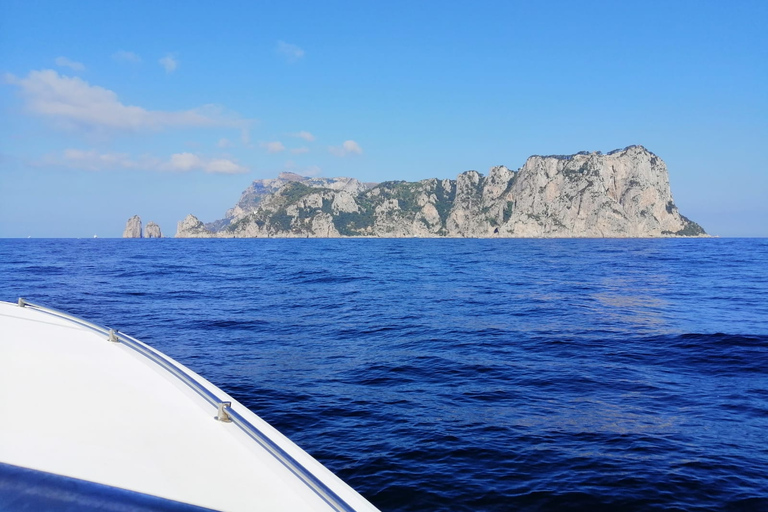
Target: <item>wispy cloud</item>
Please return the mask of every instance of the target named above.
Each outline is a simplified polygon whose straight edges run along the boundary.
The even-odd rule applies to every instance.
[[[336,156],[343,157],[351,154],[355,154],[359,155],[363,153],[362,149],[358,143],[352,140],[348,140],[343,142],[341,146],[329,146],[328,150],[332,154]]]
[[[217,143],[217,147],[222,148],[229,148],[234,146],[234,145],[229,139],[225,138],[221,138]]]
[[[248,168],[244,167],[229,159],[221,158],[208,159],[191,153],[178,153],[171,156],[170,161],[158,170],[185,171],[201,170],[207,173],[222,174],[238,174],[248,172]]]
[[[182,172],[199,171],[215,174],[234,174],[247,173],[249,169],[228,158],[209,158],[188,152],[172,154],[167,160],[145,155],[135,158],[126,153],[102,153],[95,150],[65,149],[61,154],[50,155],[35,163],[39,166],[58,167],[91,171],[138,170],[148,171],[171,172]]]
[[[284,42],[285,41],[277,41],[276,52],[284,58],[285,58],[287,62],[291,63],[295,62],[304,57],[305,53],[303,49],[296,45]]]
[[[168,74],[173,72],[179,67],[179,63],[173,54],[168,54],[162,58],[158,61]]]
[[[54,70],[31,71],[26,78],[19,78],[11,74],[4,74],[5,82],[18,86],[25,101],[27,110],[36,115],[52,120],[61,127],[69,129],[76,128],[92,131],[125,130],[135,131],[190,127],[234,127],[246,130],[251,121],[238,118],[235,114],[227,113],[219,106],[209,105],[187,111],[155,111],[136,106],[126,105],[120,102],[115,92],[98,86],[94,86],[79,78],[60,75]]]
[[[299,166],[293,161],[290,160],[285,163],[283,167],[283,171],[287,172],[291,172],[300,175],[310,177],[318,176],[322,173],[322,169],[318,165],[304,166]]]
[[[75,71],[80,71],[85,70],[85,66],[83,63],[71,60],[66,57],[60,56],[55,59],[56,65],[62,67],[67,67]]]
[[[315,136],[311,133],[307,131],[298,131],[300,132],[295,132],[290,134],[290,136],[298,138],[300,138],[306,141],[311,142],[315,140]]]
[[[140,56],[133,52],[122,50],[112,53],[112,59],[121,62],[125,62],[134,64],[138,64],[142,62],[142,60]]]
[[[268,153],[278,153],[283,151],[287,148],[279,141],[273,141],[271,142],[262,142],[259,144],[262,148],[266,149]]]
[[[39,162],[38,165],[47,166],[60,166],[77,169],[93,171],[125,169],[134,169],[143,165],[134,160],[126,153],[100,153],[94,150],[65,149],[60,155],[49,155]],[[149,166],[158,164],[154,160],[150,162],[146,156],[144,165]]]
[[[241,141],[244,147],[251,148],[254,146],[251,142],[250,134],[250,130],[248,126],[246,124],[241,130]]]
[[[304,154],[309,152],[311,150],[307,147],[300,147],[298,148],[294,148],[290,149],[290,152],[294,154]]]

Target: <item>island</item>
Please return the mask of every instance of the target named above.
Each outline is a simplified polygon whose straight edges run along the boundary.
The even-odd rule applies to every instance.
[[[433,178],[416,182],[396,181],[365,183],[349,177],[329,178],[305,177],[291,173],[281,173],[277,179],[256,180],[243,192],[239,201],[222,219],[205,224],[192,214],[178,223],[176,238],[330,237],[464,237],[487,238],[538,237],[552,238],[583,237],[688,237],[707,236],[703,228],[679,213],[672,197],[666,163],[642,146],[636,145],[606,153],[582,152],[571,155],[531,156],[516,172],[502,166],[492,167],[486,177],[473,169],[459,174],[455,180]]]

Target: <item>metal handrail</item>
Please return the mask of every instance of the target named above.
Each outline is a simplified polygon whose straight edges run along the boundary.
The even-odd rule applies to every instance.
[[[113,329],[107,328],[58,310],[31,303],[19,297],[18,307],[28,307],[50,315],[65,319],[103,335],[107,336],[106,340],[113,342],[120,342],[153,362],[179,379],[217,409],[217,414],[214,419],[225,422],[232,422],[277,459],[330,506],[338,511],[355,512],[354,508],[347,503],[315,475],[268,436],[231,407],[231,402],[221,400],[212,392],[178,366],[175,361],[161,353],[154,350],[133,337]]]

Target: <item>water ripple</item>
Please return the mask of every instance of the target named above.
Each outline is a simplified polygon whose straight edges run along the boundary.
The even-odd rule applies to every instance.
[[[217,384],[314,455],[384,510],[768,510],[768,242],[757,240],[160,240],[150,243],[90,240],[0,240],[0,285],[7,301],[20,296],[123,330],[157,347]]]

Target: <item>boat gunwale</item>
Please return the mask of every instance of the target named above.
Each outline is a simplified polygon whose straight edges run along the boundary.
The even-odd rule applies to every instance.
[[[52,308],[29,302],[22,298],[18,298],[17,307],[28,308],[62,319],[66,320],[105,336],[107,341],[121,343],[175,376],[209,403],[216,408],[217,414],[213,419],[233,423],[287,468],[303,483],[311,489],[333,509],[340,512],[355,512],[355,508],[350,505],[325,483],[266,434],[231,407],[231,402],[222,400],[200,382],[187,373],[183,367],[170,357],[129,335],[119,331],[102,326],[68,313]]]

